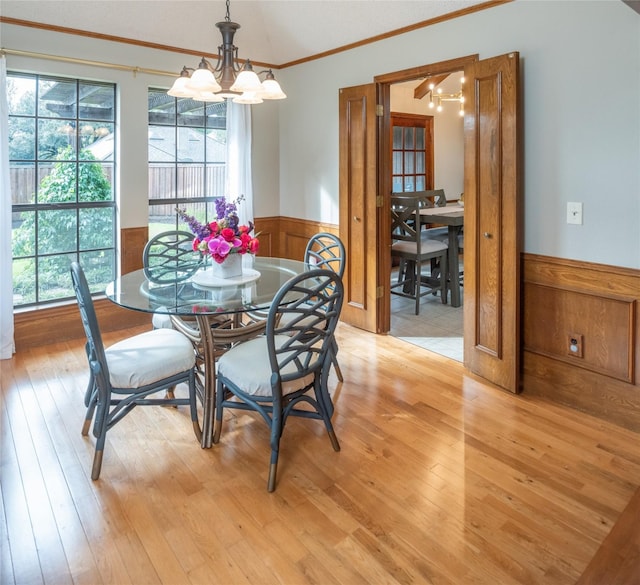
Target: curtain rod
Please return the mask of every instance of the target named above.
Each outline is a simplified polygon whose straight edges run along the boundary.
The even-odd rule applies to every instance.
[[[100,67],[119,70],[130,71],[135,75],[141,73],[173,77],[178,75],[174,72],[170,72],[140,67],[109,63],[76,58],[53,55],[20,50],[16,50],[2,47],[0,50],[0,56],[11,55],[50,60],[78,64]]]

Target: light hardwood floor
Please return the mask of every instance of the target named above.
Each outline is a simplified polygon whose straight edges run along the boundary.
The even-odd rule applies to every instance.
[[[640,435],[575,411],[523,395],[513,396],[467,374],[462,365],[389,336],[375,336],[341,324],[338,330],[343,384],[330,374],[336,407],[334,425],[343,450],[334,453],[320,421],[292,419],[284,431],[276,492],[266,493],[269,445],[266,425],[252,413],[227,412],[221,443],[205,451],[195,441],[186,409],[138,408],[109,432],[100,481],[90,480],[94,439],[81,437],[86,366],[82,341],[37,348],[0,363],[0,584],[72,583],[259,584],[381,584],[408,583],[513,585],[574,584],[579,579],[640,485]],[[618,567],[599,563],[599,580],[582,583],[633,583],[613,579]],[[638,567],[638,546],[635,555],[604,557]],[[106,342],[115,342],[123,334],[108,334]]]

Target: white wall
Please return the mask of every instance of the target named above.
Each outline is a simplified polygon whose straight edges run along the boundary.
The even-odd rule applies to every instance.
[[[579,0],[559,1],[520,0],[280,71],[277,76],[289,99],[253,107],[255,215],[281,215],[338,224],[338,89],[372,82],[373,76],[476,53],[486,58],[514,51],[520,51],[524,104],[525,252],[640,269],[640,28],[640,16],[620,0],[586,1]],[[8,69],[99,79],[118,83],[120,104],[120,184],[122,228],[147,224],[147,86],[169,87],[171,78],[7,55]],[[2,47],[178,72],[184,64],[193,66],[198,58],[82,37],[1,24]],[[566,225],[566,202],[584,202],[584,226]]]
[[[280,120],[281,212],[304,218],[338,222],[338,88],[370,83],[374,76],[476,53],[486,58],[514,51],[520,51],[524,106],[524,154],[525,252],[636,268],[640,266],[640,15],[619,0],[591,1],[517,1],[286,70],[280,74],[290,97]],[[566,202],[584,202],[584,225],[566,225]]]

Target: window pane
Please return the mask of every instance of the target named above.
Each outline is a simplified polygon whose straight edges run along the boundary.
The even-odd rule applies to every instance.
[[[225,142],[226,140],[226,126],[227,104],[226,100],[223,102],[206,103],[205,109],[206,113],[206,126],[212,135],[216,129],[217,130],[218,138]]]
[[[422,191],[426,190],[426,183],[425,176],[423,175],[417,175],[416,178],[416,191]]]
[[[9,142],[9,160],[35,160],[35,120],[31,118],[16,118],[10,117],[8,122]]]
[[[204,102],[200,102],[187,98],[181,98],[177,100],[177,125],[180,126],[205,127],[205,113]]]
[[[114,141],[114,123],[109,123],[81,122],[79,132],[80,146],[83,150],[80,155],[82,159],[87,157],[84,149],[88,150],[95,159],[103,161],[113,161],[115,148]]]
[[[38,262],[38,294],[39,300],[50,300],[73,297],[74,293],[71,280],[69,273],[71,261],[75,261],[76,257],[75,253],[60,255],[48,256],[40,258]]]
[[[105,165],[98,163],[78,163],[78,180],[83,189],[79,194],[79,201],[113,201],[113,191],[110,179],[113,173],[112,165]]]
[[[31,77],[25,77],[18,75],[11,75],[7,77],[7,96],[9,115],[22,115],[35,116],[35,111],[36,78]]]
[[[404,191],[408,192],[412,192],[415,191],[415,187],[414,178],[413,176],[406,176],[404,179],[405,182]]]
[[[12,255],[15,258],[35,255],[35,212],[24,212],[16,212],[12,213]]]
[[[404,129],[404,137],[405,135],[404,148],[407,149],[414,149],[414,128],[408,127]]]
[[[38,115],[42,117],[49,117],[73,119],[77,117],[77,85],[76,80],[58,79],[47,79],[41,78],[39,85]]]
[[[198,198],[204,196],[204,167],[201,165],[179,165],[177,169],[177,196],[180,198]]]
[[[402,149],[403,147],[402,139],[403,139],[403,127],[393,126],[393,142],[392,149]]]
[[[415,173],[414,158],[414,152],[405,152],[404,155],[405,164],[404,169],[404,174],[411,174]]]
[[[403,151],[393,151],[393,163],[392,174],[403,174]]]
[[[35,173],[35,163],[14,163],[10,165],[10,187],[13,205],[23,205],[35,202],[35,186],[36,182]]]
[[[425,171],[425,153],[423,152],[416,152],[416,173],[424,173]]]
[[[202,130],[180,127],[178,130],[178,162],[204,162],[204,148],[205,138]]]
[[[69,252],[77,249],[77,217],[75,209],[65,209],[61,210],[48,210],[38,212],[37,216],[38,220],[37,231],[37,250],[38,254],[49,254],[61,252]]]
[[[176,159],[176,131],[175,127],[150,126],[149,129],[148,145],[149,153],[149,162],[174,162]]]
[[[108,248],[114,247],[114,220],[112,208],[79,209],[79,219],[80,225],[79,236],[80,240],[79,245],[80,250]]]
[[[206,182],[206,196],[211,197],[221,197],[225,195],[225,183],[226,165],[223,163],[220,164],[212,165],[207,165],[206,172],[207,177]]]
[[[226,133],[222,134],[218,131],[207,131],[205,145],[206,153],[206,159],[207,163],[220,164],[224,166],[226,162],[227,150],[226,137]]]
[[[74,162],[57,162],[53,165],[47,164],[43,165],[39,165],[39,173],[41,177],[38,188],[37,201],[39,204],[48,203],[75,202],[76,198],[76,178],[77,164]]]
[[[80,263],[83,267],[91,293],[103,293],[106,287],[115,277],[115,257],[111,254],[106,254],[100,251],[80,253],[79,258]]]
[[[184,229],[185,225],[179,226],[177,224],[177,217],[175,209],[176,205],[157,205],[149,203],[149,237],[150,239],[161,232],[169,230]]]
[[[416,149],[419,150],[424,150],[425,148],[425,129],[423,128],[416,128]]]
[[[79,87],[80,99],[79,103],[78,118],[86,120],[98,120],[111,121],[115,119],[114,104],[115,106],[115,95],[114,86],[84,81],[79,81]]]
[[[392,191],[396,193],[404,191],[403,190],[403,178],[401,177],[395,176],[397,177],[393,177]]]
[[[24,258],[22,259],[14,259],[12,268],[13,276],[13,302],[14,306],[32,303],[36,302],[36,283],[35,258]]]
[[[148,118],[149,126],[160,124],[175,126],[176,122],[176,99],[167,95],[166,90],[153,89],[149,89],[148,96]]]
[[[75,157],[76,143],[76,129],[74,121],[64,120],[58,120],[40,119],[38,122],[38,159],[45,160],[68,159]]]
[[[154,199],[175,198],[176,168],[174,164],[157,164],[149,163],[149,198]]]

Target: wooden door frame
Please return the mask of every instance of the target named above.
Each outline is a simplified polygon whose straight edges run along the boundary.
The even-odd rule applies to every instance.
[[[479,61],[479,54],[473,54],[467,56],[381,75],[375,76],[373,81],[376,85],[377,103],[382,105],[382,115],[378,120],[379,127],[378,138],[378,191],[381,197],[381,203],[378,207],[378,215],[377,219],[378,229],[377,261],[380,268],[379,274],[380,282],[383,294],[378,305],[377,318],[377,331],[385,333],[389,331],[391,326],[390,297],[389,285],[391,272],[390,248],[391,244],[390,235],[390,215],[387,211],[390,206],[390,195],[392,187],[390,163],[391,149],[390,135],[391,121],[390,101],[391,85],[398,83],[440,75],[444,75],[464,70],[466,65]]]

